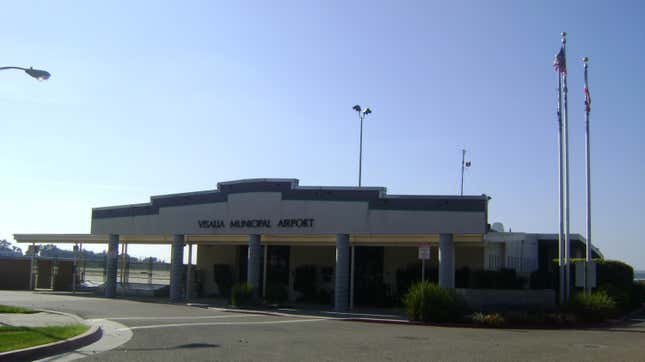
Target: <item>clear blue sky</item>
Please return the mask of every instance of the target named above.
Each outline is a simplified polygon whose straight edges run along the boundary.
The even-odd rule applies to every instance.
[[[607,257],[624,260],[639,269],[645,269],[645,250],[642,246],[643,175],[643,109],[645,7],[641,1],[519,2],[515,1],[419,2],[235,2],[231,5],[212,2],[26,2],[6,2],[0,15],[2,54],[0,65],[31,65],[51,71],[51,80],[40,83],[16,71],[0,71],[0,237],[12,240],[11,233],[89,233],[91,207],[149,201],[150,195],[213,189],[219,181],[256,177],[298,177],[303,185],[353,185],[357,183],[358,119],[351,107],[357,103],[372,106],[365,130],[363,185],[387,187],[390,193],[455,194],[458,189],[461,147],[467,148],[473,165],[466,175],[466,194],[490,194],[490,222],[500,221],[515,231],[557,232],[557,140],[555,112],[556,76],[551,64],[563,30],[569,33],[572,232],[584,234],[584,136],[581,56],[591,57],[590,82],[592,97],[593,239]],[[157,255],[169,260],[167,249],[151,247],[129,248],[135,255]]]

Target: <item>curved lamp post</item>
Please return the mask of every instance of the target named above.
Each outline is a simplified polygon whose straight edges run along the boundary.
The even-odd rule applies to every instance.
[[[34,69],[32,68],[34,67],[27,68],[11,66],[7,66],[5,67],[0,67],[0,70],[6,70],[11,69],[22,70],[32,77],[38,80],[46,80],[50,78],[50,73],[44,70]]]
[[[371,109],[369,108],[362,109],[360,105],[356,105],[352,108],[358,113],[360,120],[360,131],[359,166],[359,171],[358,186],[361,187],[362,171],[362,151],[363,129],[363,122],[366,115],[372,113]]]

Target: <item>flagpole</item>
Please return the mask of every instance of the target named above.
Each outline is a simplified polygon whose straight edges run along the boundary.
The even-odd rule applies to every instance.
[[[464,175],[465,157],[466,149],[462,149],[462,153],[461,172],[461,178],[460,195],[463,196]]]
[[[586,204],[587,208],[586,213],[586,247],[585,270],[585,293],[590,295],[591,289],[589,275],[589,271],[591,260],[591,198],[590,149],[590,121],[589,117],[590,113],[590,105],[591,101],[589,93],[588,82],[588,57],[583,57],[584,69],[584,79],[585,101],[585,123],[586,131],[585,135],[586,143]]]
[[[558,118],[558,169],[559,181],[558,185],[559,197],[559,223],[558,246],[559,296],[560,303],[563,304],[565,295],[564,294],[565,277],[564,268],[564,250],[563,246],[564,240],[564,213],[563,172],[563,139],[562,135],[563,131],[562,115],[561,111],[562,91],[562,79],[560,71],[557,72],[558,78],[557,116]]]
[[[563,99],[564,115],[563,119],[564,129],[564,151],[565,185],[565,232],[564,236],[565,278],[565,299],[570,300],[570,227],[570,182],[569,153],[568,110],[568,97],[567,74],[566,70],[563,74]],[[561,33],[562,38],[561,39],[565,62],[565,70],[566,68],[566,32]]]

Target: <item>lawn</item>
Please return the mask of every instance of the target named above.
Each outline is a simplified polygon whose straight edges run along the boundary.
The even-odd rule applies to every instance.
[[[0,326],[0,352],[4,352],[53,342],[63,340],[80,334],[86,331],[90,327],[80,324],[73,325],[38,327],[24,327]]]
[[[23,313],[25,314],[36,313],[39,312],[28,308],[19,307],[3,305],[0,305],[0,313]]]

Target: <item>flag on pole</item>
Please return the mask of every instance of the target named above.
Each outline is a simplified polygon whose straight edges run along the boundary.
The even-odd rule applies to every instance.
[[[566,74],[566,60],[565,56],[564,45],[556,55],[554,59],[553,65],[554,69],[560,73],[561,74]]]
[[[589,91],[588,86],[586,83],[584,87],[585,104],[585,108],[586,112],[590,112],[591,102],[590,92]]]

